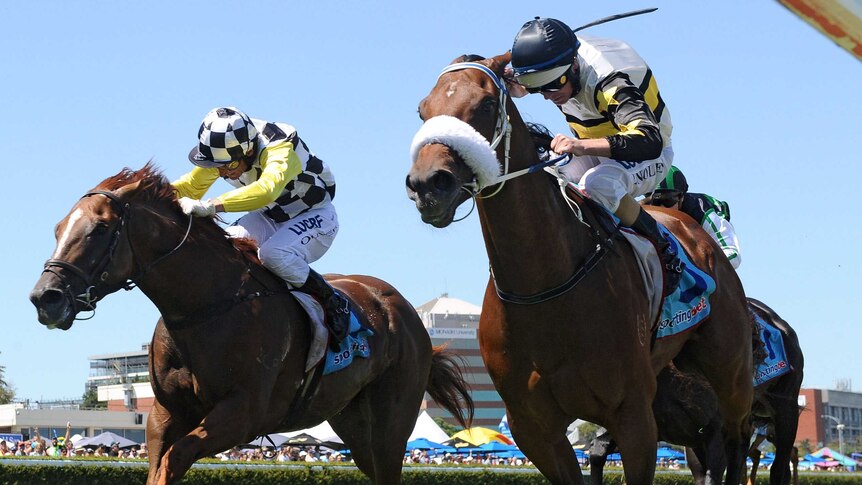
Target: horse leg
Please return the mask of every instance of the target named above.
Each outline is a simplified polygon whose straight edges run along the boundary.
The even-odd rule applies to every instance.
[[[148,452],[149,470],[147,484],[152,485],[158,482],[160,472],[161,460],[168,448],[179,439],[194,428],[194,424],[187,422],[172,414],[157,401],[156,401],[148,417],[146,435]]]
[[[695,450],[695,449],[687,446],[685,450],[686,460],[696,485],[704,485],[706,480],[706,475],[702,461],[702,456],[697,456],[699,451],[702,455],[702,450]]]
[[[792,474],[792,485],[799,485],[798,469],[799,453],[798,449],[795,445],[792,450],[791,456]]]
[[[772,441],[775,446],[775,458],[770,471],[770,485],[786,485],[790,483],[791,479],[790,463],[795,450],[794,444],[798,421],[798,409],[795,402],[789,401],[777,407],[774,419],[774,436]]]
[[[566,424],[564,419],[558,419],[559,434],[554,441],[549,440],[546,434],[540,431],[548,428],[548,414],[539,413],[539,418],[533,420],[532,415],[524,413],[517,408],[507,405],[507,414],[511,431],[518,446],[545,478],[554,484],[567,484],[584,485],[583,475],[575,453],[565,434]]]
[[[756,478],[760,460],[761,454],[760,450],[756,447],[752,446],[748,456],[752,460],[752,464],[750,472],[747,481],[747,485],[756,485]]]
[[[357,467],[378,485],[401,483],[401,474],[406,445],[415,425],[424,391],[426,381],[415,378],[415,373],[407,374],[401,370],[415,369],[415,365],[404,364],[391,367],[388,371],[362,390],[344,409],[330,420],[332,427],[350,449]]]
[[[632,400],[624,402],[610,422],[609,430],[616,440],[622,459],[624,468],[625,482],[630,485],[651,484],[655,475],[657,440],[657,428],[651,404],[651,398],[641,400]]]
[[[756,485],[756,476],[761,454],[759,447],[765,439],[765,436],[761,434],[755,434],[755,437],[751,444],[748,452],[748,456],[752,461],[752,467],[750,473],[749,473],[747,482],[740,482],[748,485]]]
[[[249,421],[248,417],[253,415],[247,397],[240,397],[235,395],[219,401],[215,406],[200,422],[197,427],[171,445],[162,456],[160,466],[160,476],[156,483],[158,485],[169,485],[180,480],[196,460],[213,454],[231,447],[247,438],[249,431],[248,425]]]
[[[353,461],[359,470],[367,476],[372,482],[376,482],[374,463],[374,455],[372,450],[371,439],[373,423],[371,422],[372,410],[364,389],[344,408],[336,415],[328,420],[333,429],[351,451]]]
[[[589,457],[590,467],[590,485],[602,484],[603,479],[603,468],[606,463],[608,455],[612,453],[616,448],[616,444],[609,432],[605,432],[594,439],[590,449]]]

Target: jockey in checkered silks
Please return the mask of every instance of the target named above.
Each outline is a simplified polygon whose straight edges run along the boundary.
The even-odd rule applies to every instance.
[[[210,110],[202,122],[198,134],[199,143],[190,151],[189,159],[196,167],[172,183],[178,193],[180,206],[186,214],[201,217],[211,217],[220,212],[249,212],[225,230],[233,237],[243,237],[253,239],[259,246],[258,255],[263,265],[288,283],[290,287],[311,294],[321,301],[326,313],[326,321],[333,335],[330,344],[334,349],[346,335],[349,324],[349,302],[330,286],[323,277],[309,266],[329,249],[339,229],[338,219],[332,200],[335,194],[335,180],[328,166],[310,151],[293,126],[250,118],[233,106]],[[201,199],[219,176],[236,188],[213,199]]]

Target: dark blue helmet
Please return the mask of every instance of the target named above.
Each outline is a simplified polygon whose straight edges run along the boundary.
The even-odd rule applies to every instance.
[[[525,24],[516,35],[512,49],[512,56],[511,61],[516,81],[527,88],[538,88],[557,80],[568,72],[575,60],[580,43],[571,28],[561,21],[550,18],[541,18],[537,17]]]

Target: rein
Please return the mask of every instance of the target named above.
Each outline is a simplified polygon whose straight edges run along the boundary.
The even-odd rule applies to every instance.
[[[111,292],[107,291],[101,295],[95,293],[98,284],[106,281],[110,275],[106,268],[111,264],[124,228],[129,225],[131,216],[130,204],[123,201],[113,193],[108,191],[96,190],[85,194],[81,199],[97,195],[102,195],[108,198],[117,209],[120,215],[120,219],[113,233],[105,255],[89,274],[72,263],[58,259],[48,259],[44,265],[43,272],[50,272],[59,278],[65,285],[65,292],[70,299],[82,305],[85,311],[93,312],[90,316],[83,318],[76,318],[76,320],[88,320],[95,317],[96,303]],[[137,286],[136,281],[142,278],[158,264],[176,252],[186,241],[191,229],[193,218],[190,214],[189,222],[186,232],[179,244],[167,253],[161,256],[141,269],[131,239],[127,236],[129,247],[138,270],[138,274],[125,280],[117,287],[129,291]],[[83,294],[76,295],[72,294],[71,287],[65,276],[54,270],[55,267],[68,270],[84,282],[86,288]]]

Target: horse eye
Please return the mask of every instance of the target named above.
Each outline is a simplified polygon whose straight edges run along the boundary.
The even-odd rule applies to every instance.
[[[108,230],[109,227],[107,223],[102,222],[98,222],[100,223],[97,223],[93,231],[94,235],[101,235],[105,234]]]
[[[489,98],[485,98],[482,102],[481,106],[481,110],[486,113],[490,113],[496,106],[496,99]]]

